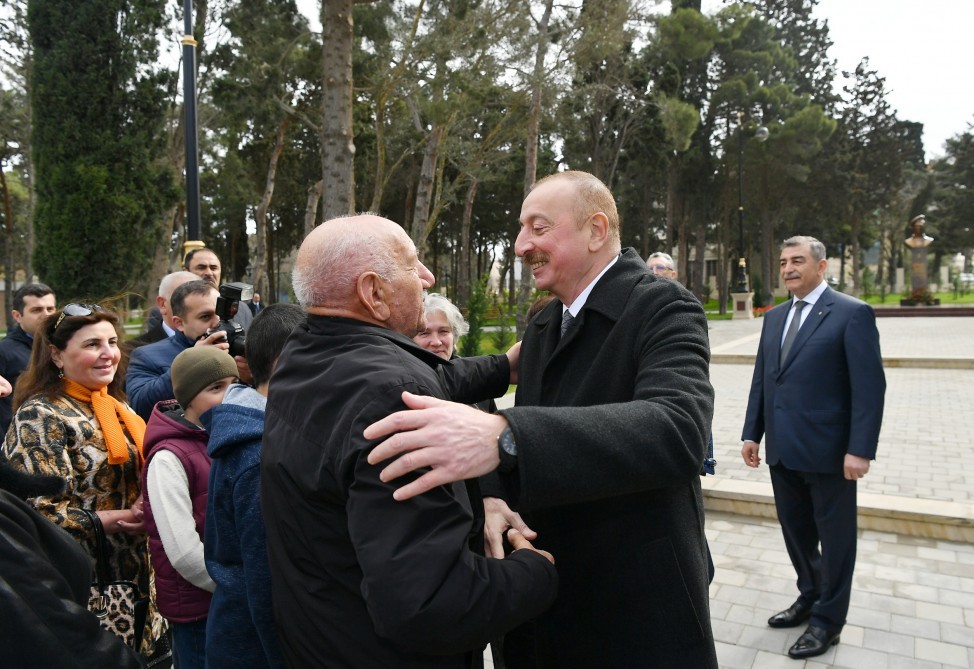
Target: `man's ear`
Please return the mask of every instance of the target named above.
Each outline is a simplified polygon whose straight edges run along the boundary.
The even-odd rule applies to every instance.
[[[19,324],[22,322],[23,314],[19,311],[11,309],[11,314],[15,321]]]
[[[155,298],[156,305],[160,310],[161,313],[166,314],[167,299],[160,295]]]
[[[587,222],[589,229],[590,236],[588,245],[591,252],[599,251],[608,239],[609,229],[609,223],[606,214],[600,211],[595,213],[590,216]]]
[[[356,285],[357,296],[364,310],[377,322],[385,322],[391,317],[390,292],[387,282],[374,272],[365,272],[359,276]]]
[[[185,322],[177,315],[174,314],[171,316],[172,320],[174,329],[179,331],[183,331],[185,326]]]

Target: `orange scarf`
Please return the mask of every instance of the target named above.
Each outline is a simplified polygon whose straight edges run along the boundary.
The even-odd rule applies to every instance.
[[[91,404],[96,418],[100,425],[106,442],[109,463],[114,465],[126,463],[129,459],[128,447],[119,418],[124,424],[136,445],[137,453],[141,454],[146,425],[143,419],[122,403],[107,393],[107,387],[96,391],[92,391],[64,377],[63,382],[67,396]]]

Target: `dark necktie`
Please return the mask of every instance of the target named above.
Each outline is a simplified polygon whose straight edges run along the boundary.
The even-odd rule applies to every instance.
[[[795,311],[781,347],[779,361],[779,366],[783,364],[787,357],[793,344],[799,330],[801,323],[801,313],[806,304],[803,300],[797,300],[794,305]]]
[[[572,323],[574,318],[569,310],[566,310],[563,315],[561,326],[560,335],[563,337],[565,333]]]

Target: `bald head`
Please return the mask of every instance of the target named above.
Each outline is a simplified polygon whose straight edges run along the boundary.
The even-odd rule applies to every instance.
[[[311,313],[327,315],[340,315],[376,323],[410,336],[414,335],[413,311],[422,312],[422,290],[433,284],[433,277],[418,259],[414,245],[400,225],[371,213],[328,220],[315,228],[302,243],[295,262],[292,279],[295,295],[302,306]]]
[[[173,292],[181,285],[199,278],[196,274],[184,270],[171,273],[165,276],[160,282],[156,303],[164,320],[169,327],[173,328],[172,315],[169,303]]]

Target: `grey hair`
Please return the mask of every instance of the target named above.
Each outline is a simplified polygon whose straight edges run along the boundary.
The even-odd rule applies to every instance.
[[[459,309],[446,297],[438,293],[428,293],[424,295],[424,311],[428,315],[433,312],[439,312],[443,314],[450,326],[453,332],[454,338],[457,339],[468,333],[469,329],[469,325],[465,320]]]
[[[663,252],[655,252],[650,255],[647,259],[647,265],[653,258],[659,258],[663,260],[668,266],[669,270],[675,271],[675,264],[674,260],[670,254]]]
[[[794,236],[787,239],[782,243],[781,250],[792,247],[808,244],[812,258],[816,263],[827,258],[826,249],[823,243],[811,236]]]
[[[367,272],[374,272],[385,280],[395,276],[397,270],[388,235],[378,235],[351,220],[353,216],[342,216],[320,224],[335,228],[324,242],[301,247],[292,274],[292,286],[297,300],[304,309],[341,304],[353,293],[358,277]],[[354,215],[374,215],[368,212]]]
[[[160,282],[158,291],[158,295],[162,297],[168,302],[177,286],[190,281],[198,280],[199,276],[191,272],[185,270],[181,270],[166,275]]]

